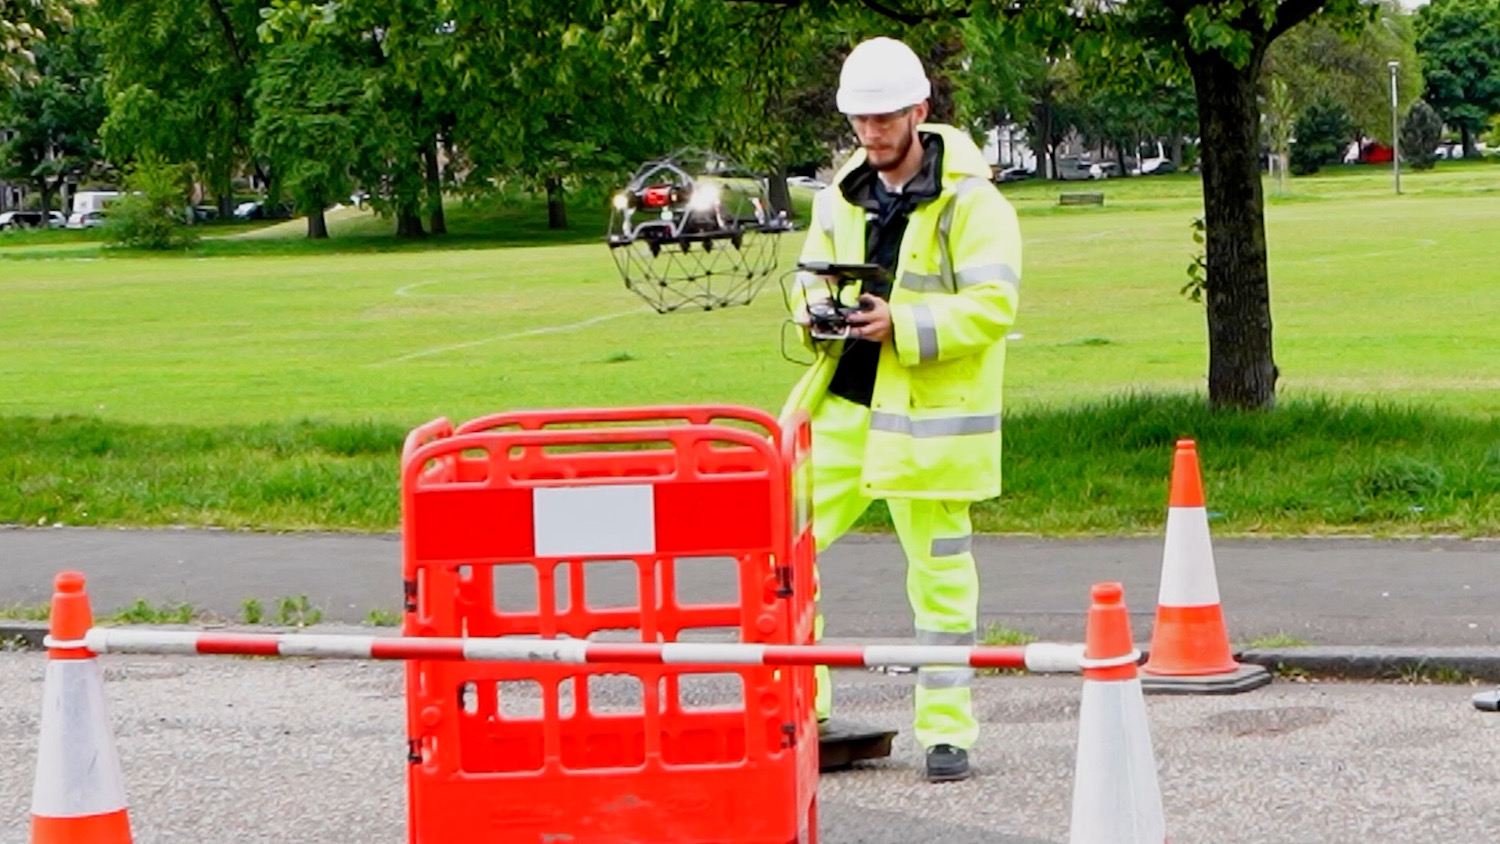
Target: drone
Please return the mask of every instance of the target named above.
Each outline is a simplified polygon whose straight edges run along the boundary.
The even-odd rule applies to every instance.
[[[685,148],[664,158],[642,164],[624,188],[614,195],[607,242],[626,287],[642,297],[661,314],[689,307],[705,310],[750,303],[777,266],[778,235],[793,228],[786,212],[772,209],[764,179],[715,152]]]

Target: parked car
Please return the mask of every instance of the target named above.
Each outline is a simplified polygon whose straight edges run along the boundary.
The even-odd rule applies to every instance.
[[[66,225],[66,217],[60,212],[51,210],[45,218],[41,211],[13,211],[0,213],[0,230],[8,230],[41,227],[45,220],[50,220],[49,227],[62,227]]]
[[[293,206],[289,203],[282,203],[278,205],[268,206],[263,201],[248,201],[240,203],[234,210],[233,215],[234,219],[241,221],[269,219],[285,219],[291,217],[294,212]]]
[[[67,229],[83,229],[99,227],[105,225],[106,211],[101,209],[71,214],[67,222]]]
[[[826,187],[825,183],[815,178],[803,176],[790,176],[786,179],[789,187],[799,187],[809,189],[816,191]]]
[[[1003,183],[1020,181],[1032,178],[1035,172],[1026,168],[1017,166],[999,170],[994,178],[997,183]]]
[[[1121,175],[1121,170],[1117,162],[1111,161],[1104,161],[1089,165],[1089,178],[1094,179],[1104,179],[1117,177]]]

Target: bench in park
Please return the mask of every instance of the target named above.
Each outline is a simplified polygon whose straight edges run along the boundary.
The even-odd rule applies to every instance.
[[[1087,205],[1104,205],[1104,193],[1093,192],[1095,193],[1061,193],[1059,196],[1059,205],[1064,206]]]

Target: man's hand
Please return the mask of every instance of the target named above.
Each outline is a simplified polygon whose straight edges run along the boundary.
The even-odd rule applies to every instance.
[[[891,316],[888,302],[871,294],[865,293],[860,296],[861,310],[849,314],[850,333],[853,337],[879,343],[890,339],[892,332]]]

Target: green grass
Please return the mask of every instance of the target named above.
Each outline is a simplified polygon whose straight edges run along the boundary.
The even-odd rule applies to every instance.
[[[1500,535],[1500,420],[1431,413],[1401,406],[1291,400],[1273,414],[1210,413],[1199,397],[1142,395],[1089,405],[1013,413],[1006,421],[1005,495],[975,507],[978,530],[1063,535],[1109,535],[1155,533],[1162,527],[1174,445],[1179,437],[1197,440],[1212,526],[1220,534],[1417,534]],[[237,426],[140,425],[87,418],[26,419],[0,419],[0,509],[6,520],[27,524],[108,525],[207,525],[259,529],[395,530],[399,524],[398,463],[404,427],[392,424],[307,422]],[[889,520],[879,505],[862,522],[866,528],[883,528]]]
[[[326,244],[300,240],[300,220],[208,241],[180,255],[121,254],[89,242],[0,245],[0,521],[27,524],[212,524],[232,527],[384,530],[396,527],[395,458],[404,432],[439,415],[457,420],[514,408],[728,402],[775,410],[803,369],[780,356],[785,311],[774,281],[749,308],[658,316],[623,287],[604,243],[600,203],[570,206],[571,231],[546,232],[543,206],[535,200],[449,208],[453,236],[416,242],[394,240],[388,221],[357,213],[336,216]],[[1201,205],[1196,177],[1170,176],[1091,183],[1109,197],[1104,208],[1055,208],[1056,194],[1079,184],[1023,183],[1004,187],[1021,212],[1026,254],[1021,311],[1007,360],[1006,496],[975,515],[981,529],[1054,533],[1116,533],[1152,530],[1160,521],[1173,439],[1199,438],[1216,531],[1499,534],[1500,412],[1500,272],[1493,269],[1491,234],[1500,228],[1500,165],[1445,163],[1432,172],[1403,174],[1404,197],[1390,196],[1389,170],[1344,167],[1293,182],[1285,199],[1267,190],[1273,314],[1282,408],[1273,414],[1217,415],[1201,408],[1207,353],[1203,310],[1179,294],[1194,247],[1188,227]],[[801,239],[783,237],[780,266],[790,268]]]

